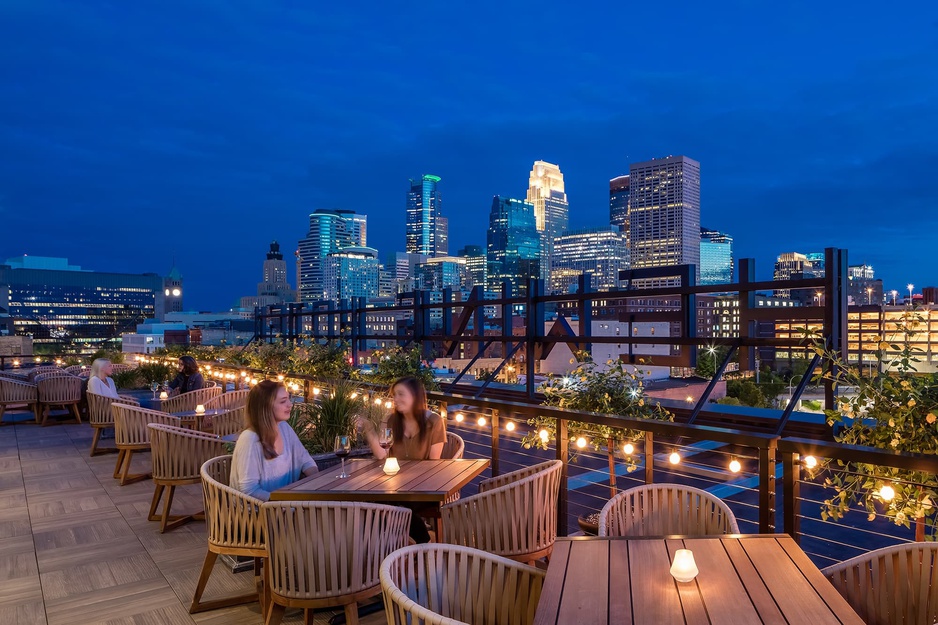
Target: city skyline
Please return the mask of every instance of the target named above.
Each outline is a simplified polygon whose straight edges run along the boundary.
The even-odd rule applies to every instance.
[[[41,1],[0,9],[0,34],[17,53],[7,72],[10,89],[1,104],[0,148],[9,161],[0,172],[0,255],[66,256],[85,266],[131,272],[169,272],[173,256],[187,283],[186,309],[225,308],[256,286],[256,258],[274,238],[289,252],[317,208],[339,208],[370,216],[369,245],[386,254],[403,250],[406,180],[423,171],[439,174],[453,250],[484,243],[491,196],[523,197],[531,162],[542,159],[561,166],[569,199],[572,230],[608,224],[609,179],[627,173],[630,162],[684,153],[702,162],[701,217],[706,226],[733,233],[737,258],[756,257],[759,276],[770,278],[776,255],[791,250],[849,249],[851,263],[870,263],[889,288],[935,283],[926,245],[938,224],[937,197],[930,179],[938,154],[926,139],[937,131],[938,66],[933,65],[938,8],[924,3],[917,14],[854,11],[848,25],[836,6],[784,5],[767,20],[750,7],[693,6],[668,27],[684,45],[647,54],[656,37],[639,29],[623,44],[615,24],[653,20],[654,7],[605,7],[601,20],[588,8],[530,14],[525,8],[499,5],[498,24],[527,26],[498,51],[487,50],[478,35],[490,27],[488,12],[439,7],[429,41],[418,44],[399,37],[418,10],[288,9],[275,4],[237,8],[167,2],[155,8],[87,2],[56,5]],[[569,32],[554,44],[552,80],[560,87],[533,110],[524,89],[531,68],[542,62],[538,33],[562,18]],[[415,100],[412,93],[426,83],[432,96]],[[706,18],[719,32],[703,33],[698,26]]]

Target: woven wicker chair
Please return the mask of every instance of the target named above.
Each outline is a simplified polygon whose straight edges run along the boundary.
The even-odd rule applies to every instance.
[[[541,594],[545,573],[535,568],[504,558],[466,547],[435,544],[408,546],[393,553],[381,564],[380,577],[388,625],[424,624],[429,625],[529,625],[534,622],[534,615]]]
[[[77,423],[82,423],[79,408],[82,398],[83,381],[79,378],[60,371],[37,375],[34,379],[37,386],[39,407],[41,416],[41,425],[46,426],[52,406],[61,407],[71,412],[75,416]]]
[[[240,434],[246,427],[246,407],[241,407],[229,410],[221,414],[212,416],[211,420],[208,424],[204,424],[204,431],[210,431],[216,436],[220,438],[236,434]]]
[[[446,438],[441,455],[441,459],[462,459],[465,451],[465,442],[461,437],[451,432],[446,432]]]
[[[266,621],[267,625],[280,624],[286,607],[299,607],[307,610],[307,622],[312,623],[313,610],[341,606],[345,608],[346,624],[358,624],[357,602],[380,594],[379,568],[384,559],[407,543],[411,511],[401,507],[353,502],[303,502],[289,501],[263,503],[268,556],[267,574],[271,603]]]
[[[47,365],[38,366],[28,370],[27,376],[29,381],[35,381],[36,376],[52,373],[65,373],[64,370],[57,366]]]
[[[262,501],[245,494],[229,486],[231,456],[224,455],[214,458],[204,463],[201,468],[201,474],[208,541],[208,548],[189,612],[195,613],[258,601],[263,595],[259,564],[262,558],[266,557],[263,516],[261,510]],[[255,558],[255,584],[258,592],[203,602],[201,599],[217,558],[220,554]]]
[[[35,384],[21,380],[16,380],[11,378],[3,377],[0,380],[0,423],[7,407],[28,407],[34,414],[36,423],[40,423],[40,413],[38,401],[38,388]]]
[[[114,363],[111,365],[112,369],[112,373],[123,373],[137,368],[137,364]]]
[[[442,506],[441,510],[444,532],[443,540],[448,543],[467,546],[522,562],[531,563],[543,557],[549,557],[557,537],[557,510],[562,462],[555,460],[536,465],[484,481],[480,485],[480,493]]]
[[[81,365],[70,365],[63,370],[70,375],[80,376],[81,373],[87,369]]]
[[[11,379],[15,381],[29,381],[29,376],[25,373],[10,371],[0,371],[0,379]]]
[[[211,387],[196,390],[181,394],[161,401],[161,411],[168,413],[186,412],[195,410],[196,406],[200,404],[204,406],[212,399],[222,393],[220,387]]]
[[[926,543],[918,542],[879,549],[826,568],[822,572],[865,622],[871,625],[930,624],[938,622],[938,543],[930,542]]]
[[[114,419],[111,406],[114,402],[131,406],[140,406],[138,401],[123,397],[116,399],[87,391],[87,397],[89,421],[94,431],[90,454],[92,457],[104,453],[111,453],[120,451],[116,448],[98,449],[101,435],[104,429],[114,427]]]
[[[174,516],[170,514],[176,487],[191,484],[198,484],[202,481],[200,471],[203,464],[209,460],[225,453],[225,443],[213,435],[178,427],[153,423],[149,423],[150,437],[154,492],[148,517],[149,521],[160,521],[160,532],[164,533],[168,530],[174,529],[192,520],[204,519],[204,511],[190,515],[178,515]],[[156,513],[165,492],[166,496],[161,515]]]
[[[150,442],[148,424],[155,423],[166,425],[179,425],[179,419],[162,412],[113,402],[111,408],[114,417],[115,439],[115,445],[119,451],[115,466],[113,477],[120,480],[121,486],[134,482],[149,478],[152,474],[129,474],[133,452],[150,451]]]
[[[238,390],[219,394],[206,402],[204,405],[207,410],[230,410],[246,406],[247,400],[250,390]]]
[[[673,484],[661,484],[635,487],[619,493],[607,502],[601,511],[598,524],[599,536],[655,536],[678,535],[699,536],[729,534],[739,534],[736,518],[725,502],[701,489]]]

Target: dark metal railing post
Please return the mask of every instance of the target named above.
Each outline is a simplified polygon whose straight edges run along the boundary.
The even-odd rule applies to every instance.
[[[568,473],[569,451],[569,441],[567,423],[566,419],[557,419],[556,426],[556,456],[562,463],[557,512],[558,516],[557,531],[559,536],[566,536],[568,533]]]
[[[500,476],[499,457],[499,441],[500,437],[499,416],[499,412],[496,408],[492,410],[491,423],[492,432],[491,439],[491,473],[492,477]]]
[[[649,431],[644,433],[645,440],[644,444],[645,464],[645,481],[646,485],[650,485],[654,483],[654,436],[652,432]]]
[[[793,538],[796,542],[800,542],[800,464],[797,453],[787,452],[782,453],[783,471],[783,512],[784,532]]]
[[[775,497],[776,487],[775,483],[776,465],[776,440],[770,440],[766,445],[759,448],[759,534],[766,534],[774,533],[775,527]]]
[[[303,383],[303,393],[304,403],[309,403],[312,395],[312,385],[311,381],[307,379]]]

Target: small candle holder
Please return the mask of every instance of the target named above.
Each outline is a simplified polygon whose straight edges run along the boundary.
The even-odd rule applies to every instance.
[[[679,582],[686,583],[694,580],[699,573],[692,551],[688,549],[678,549],[675,553],[673,562],[670,571],[671,575]]]
[[[383,468],[384,473],[390,476],[396,475],[400,470],[400,466],[397,459],[394,457],[388,457],[385,462]]]
[[[198,404],[195,409],[195,413],[201,415],[205,413],[205,409],[204,405]]]
[[[168,392],[164,391],[162,391],[159,396],[160,399],[163,400],[167,400],[169,397]]]

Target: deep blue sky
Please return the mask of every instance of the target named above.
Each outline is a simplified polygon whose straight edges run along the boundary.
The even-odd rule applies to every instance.
[[[89,269],[167,272],[174,252],[187,284],[186,308],[221,309],[254,290],[267,243],[276,237],[288,251],[305,232],[308,212],[323,207],[352,209],[370,216],[370,244],[385,253],[403,248],[406,179],[421,173],[438,173],[454,250],[468,243],[483,244],[492,194],[522,195],[535,158],[559,163],[565,175],[573,226],[603,225],[608,219],[608,180],[638,160],[682,152],[702,162],[702,224],[734,234],[739,257],[756,256],[760,276],[768,277],[775,253],[848,246],[852,262],[870,262],[889,288],[938,283],[938,2],[912,0],[893,6],[879,2],[518,2],[364,2],[173,0],[148,1],[8,0],[0,4],[0,259],[22,253],[65,256]]]

